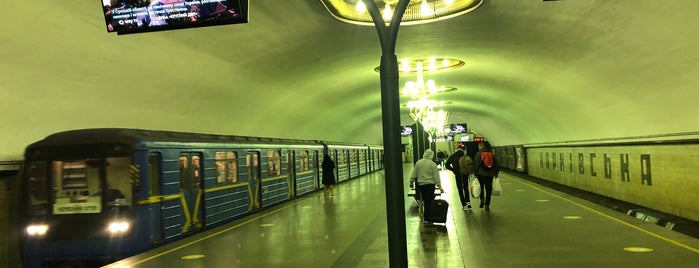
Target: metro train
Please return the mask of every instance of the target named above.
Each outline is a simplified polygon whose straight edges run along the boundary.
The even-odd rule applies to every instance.
[[[101,128],[74,130],[56,133],[26,147],[21,183],[21,208],[20,223],[23,229],[21,240],[22,259],[25,267],[44,267],[61,266],[71,263],[91,267],[115,261],[175,241],[192,234],[225,224],[322,189],[320,164],[323,154],[329,154],[336,164],[336,176],[338,183],[381,169],[382,146],[299,140],[203,134],[118,128]]]

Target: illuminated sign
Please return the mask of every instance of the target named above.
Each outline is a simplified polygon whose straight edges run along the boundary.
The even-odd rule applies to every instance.
[[[247,23],[248,13],[248,0],[102,0],[103,9],[107,31],[124,34],[168,30],[229,24]]]
[[[99,213],[101,210],[101,204],[97,202],[86,202],[84,203],[58,203],[54,204],[53,209],[53,214],[78,214],[95,213]]]

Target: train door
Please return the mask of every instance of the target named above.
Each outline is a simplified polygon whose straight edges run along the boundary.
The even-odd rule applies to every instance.
[[[288,167],[287,171],[288,177],[289,191],[288,195],[290,198],[296,196],[296,166],[295,155],[294,151],[291,150],[287,152],[287,159]]]
[[[246,161],[248,170],[248,191],[250,200],[249,207],[249,211],[257,210],[257,209],[261,208],[261,174],[259,162],[260,160],[260,153],[256,151],[252,151],[246,153]]]
[[[203,226],[202,218],[203,210],[202,198],[203,192],[202,188],[203,184],[203,163],[201,153],[184,153],[180,155],[180,178],[181,196],[180,196],[183,212],[185,216],[185,222],[182,228],[183,233],[193,232],[199,229]]]
[[[162,173],[162,169],[161,165],[162,161],[162,156],[158,153],[151,153],[148,157],[148,194],[149,198],[161,198]],[[163,202],[159,202],[159,207],[151,207],[148,209],[150,217],[149,223],[151,232],[150,237],[151,242],[156,243],[162,241],[164,238],[163,227],[164,227],[161,213],[163,209]]]

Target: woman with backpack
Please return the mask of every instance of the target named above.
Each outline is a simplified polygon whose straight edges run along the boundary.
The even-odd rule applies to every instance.
[[[478,180],[481,186],[481,191],[480,198],[481,202],[479,206],[481,208],[485,208],[486,212],[490,210],[491,195],[493,188],[493,178],[498,176],[499,170],[499,166],[497,161],[492,152],[492,148],[489,142],[483,141],[478,144],[479,151],[475,154],[474,165],[475,170],[474,173]],[[484,194],[485,196],[485,203],[484,200]]]

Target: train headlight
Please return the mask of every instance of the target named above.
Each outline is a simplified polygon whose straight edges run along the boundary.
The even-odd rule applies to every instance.
[[[49,226],[44,224],[33,224],[35,225],[30,225],[26,227],[26,233],[30,236],[34,237],[43,236],[48,232]]]
[[[110,234],[115,235],[123,234],[127,232],[130,228],[130,223],[126,221],[114,221],[109,223],[108,228],[107,228]]]

